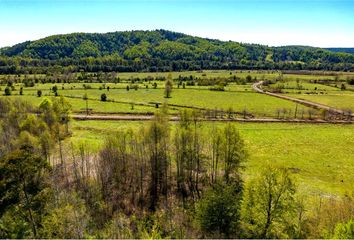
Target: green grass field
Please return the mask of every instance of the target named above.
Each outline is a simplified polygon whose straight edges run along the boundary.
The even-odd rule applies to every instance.
[[[353,92],[343,91],[344,92],[339,91],[337,92],[333,92],[326,94],[322,95],[306,94],[286,94],[289,96],[310,101],[323,104],[329,106],[340,109],[350,109],[354,112],[354,94]]]
[[[279,87],[282,88],[282,93],[292,97],[307,100],[314,102],[323,104],[334,108],[341,109],[350,109],[354,112],[354,92],[347,90],[342,90],[338,87],[330,86],[325,85],[316,83],[312,83],[304,81],[300,81],[298,84],[296,81],[288,81],[284,82],[280,82],[270,85],[270,87],[275,88]]]
[[[311,83],[306,81],[302,81],[298,83],[295,81],[288,81],[284,82],[280,82],[282,83],[271,84],[270,86],[275,88],[279,87],[283,87],[286,92],[312,92],[335,92],[340,91],[340,89],[334,87],[316,83]]]
[[[231,107],[236,111],[240,112],[244,109],[258,116],[262,116],[265,115],[270,116],[274,115],[277,108],[285,108],[294,109],[296,104],[280,99],[275,99],[271,97],[251,92],[221,92],[206,90],[178,89],[174,89],[172,93],[172,97],[168,99],[164,98],[164,89],[144,89],[136,91],[128,91],[120,89],[113,89],[106,93],[109,99],[113,99],[119,101],[143,103],[159,102],[163,103],[164,102],[186,106],[202,107],[204,108],[213,109],[217,108],[226,110]],[[70,91],[66,92],[63,92],[63,95],[81,96],[85,93],[82,91]],[[94,90],[87,93],[89,96],[98,100],[102,92]]]
[[[246,144],[246,148],[250,154],[245,174],[247,179],[257,173],[261,167],[270,162],[278,166],[291,169],[298,180],[299,186],[302,192],[313,195],[324,194],[344,194],[352,189],[354,182],[354,125],[338,125],[322,124],[318,125],[308,124],[262,123],[234,123],[239,130]],[[81,142],[86,142],[94,149],[98,149],[103,142],[105,136],[120,129],[137,129],[146,124],[146,122],[104,121],[74,121],[72,124],[73,136],[71,140],[76,143]],[[205,132],[212,125],[209,123],[204,126]],[[216,123],[221,127],[223,123]],[[172,128],[175,123],[171,123]]]
[[[70,83],[48,83],[44,84],[38,83],[33,87],[24,87],[25,100],[37,104],[42,100],[35,97],[38,89],[42,90],[44,96],[53,95],[50,89],[55,85],[58,87],[58,93],[63,96],[74,97],[69,99],[75,112],[83,111],[87,103],[81,99],[86,92],[89,98],[89,107],[96,113],[143,113],[156,111],[154,102],[165,102],[181,106],[228,110],[230,108],[238,112],[245,110],[257,117],[276,117],[278,109],[286,109],[294,112],[295,104],[285,100],[255,93],[251,88],[251,84],[240,85],[232,83],[226,86],[224,92],[209,90],[210,86],[186,86],[186,89],[178,88],[176,81],[172,94],[172,98],[164,99],[164,81],[147,81],[142,79],[146,78],[167,77],[171,75],[173,79],[178,79],[179,76],[205,79],[226,78],[235,76],[242,79],[249,75],[254,79],[261,80],[274,80],[280,77],[280,71],[242,71],[210,70],[204,71],[143,73],[117,73],[121,83],[86,83],[82,82]],[[283,86],[283,92],[291,96],[324,104],[337,108],[348,108],[353,109],[353,91],[342,91],[334,85],[341,81],[354,77],[354,73],[314,71],[310,74],[282,74],[283,81],[271,85],[270,87]],[[131,85],[131,79],[141,79],[134,83],[140,89],[127,91],[126,87]],[[122,103],[100,102],[101,93],[106,93],[109,100],[117,101]],[[310,82],[310,80],[332,80],[331,86]],[[15,85],[14,94],[18,94],[20,83]],[[43,75],[36,75],[37,78],[47,78]],[[0,79],[4,80],[9,77],[2,75]],[[153,89],[153,83],[157,83],[157,89]],[[84,85],[89,85],[91,89],[84,89]],[[16,77],[23,80],[24,74]],[[300,106],[303,110],[307,112],[308,108]],[[175,113],[177,108],[170,111]],[[35,76],[30,74],[28,78]]]
[[[132,104],[124,104],[112,102],[103,102],[96,100],[88,100],[88,107],[98,114],[109,113],[153,113],[156,111],[155,107],[144,106]],[[53,96],[44,96],[40,97],[28,95],[24,95],[22,96],[10,96],[11,99],[18,99],[23,100],[34,105],[35,106],[39,106],[42,101],[46,97],[50,99]],[[86,112],[86,102],[82,99],[70,98],[66,99],[71,103],[73,112]],[[177,112],[172,109],[171,112]]]
[[[292,102],[257,93],[250,91],[212,91],[205,89],[174,89],[172,93],[172,97],[167,99],[164,96],[164,89],[149,89],[136,90],[116,89],[105,90],[93,89],[85,90],[81,89],[65,90],[58,90],[59,94],[68,97],[75,97],[79,99],[70,99],[74,107],[74,111],[78,111],[85,108],[85,101],[81,99],[86,92],[89,98],[98,101],[89,101],[89,107],[95,112],[123,112],[130,111],[131,105],[128,103],[144,104],[149,106],[141,106],[135,105],[135,112],[139,112],[154,111],[154,102],[174,104],[181,106],[198,107],[209,109],[219,109],[227,110],[231,107],[235,111],[242,112],[244,109],[258,117],[272,117],[276,116],[276,110],[285,108],[293,111],[296,105]],[[27,96],[17,96],[22,97],[35,104],[39,104],[40,98],[36,97],[36,91],[31,90],[24,93]],[[121,101],[128,104],[104,103],[99,101],[102,93],[106,94],[109,100]],[[45,90],[42,95],[49,95],[49,90]],[[245,89],[243,85],[239,89]],[[250,89],[248,85],[246,89]]]

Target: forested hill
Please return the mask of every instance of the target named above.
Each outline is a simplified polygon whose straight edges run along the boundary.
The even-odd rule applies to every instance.
[[[21,43],[11,47],[0,49],[0,73],[18,73],[23,71],[38,72],[44,72],[52,68],[74,71],[82,70],[89,71],[168,71],[212,69],[296,69],[349,70],[354,71],[354,54],[348,53],[337,53],[325,49],[300,46],[270,47],[261,45],[207,39],[164,30],[156,30],[154,31],[131,31],[100,34],[96,33],[77,33],[51,36],[40,40]]]
[[[350,53],[354,54],[354,48],[325,48],[328,50],[333,52],[337,52]]]

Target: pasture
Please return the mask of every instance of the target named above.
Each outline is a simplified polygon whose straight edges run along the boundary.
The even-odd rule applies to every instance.
[[[245,163],[246,168],[245,175],[247,179],[255,175],[267,162],[271,162],[281,167],[290,169],[298,179],[299,186],[302,192],[313,196],[324,195],[342,195],[350,191],[354,183],[354,139],[354,125],[308,124],[268,123],[234,123],[245,142],[247,150],[249,154],[249,160]],[[73,121],[71,125],[73,133],[71,140],[76,144],[81,143],[85,143],[90,145],[92,149],[99,149],[107,135],[122,130],[132,129],[136,130],[145,125],[147,122],[109,121]],[[203,129],[206,134],[213,124],[205,123]],[[224,123],[212,123],[220,127]],[[175,123],[171,123],[172,133]]]

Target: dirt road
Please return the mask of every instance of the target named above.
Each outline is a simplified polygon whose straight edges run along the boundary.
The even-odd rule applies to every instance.
[[[287,96],[279,94],[268,92],[263,90],[261,87],[263,83],[263,81],[259,81],[261,82],[254,83],[252,86],[252,87],[256,92],[269,95],[275,97],[280,98],[291,101],[310,107],[317,109],[322,109],[330,111],[335,113],[342,114],[343,114],[343,111],[339,109],[334,108],[329,106],[313,102],[305,100],[303,100]],[[354,116],[353,112],[350,116]]]

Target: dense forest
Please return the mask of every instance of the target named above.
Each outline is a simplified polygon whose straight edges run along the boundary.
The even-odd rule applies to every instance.
[[[153,31],[136,31],[116,32],[103,34],[93,33],[77,33],[51,36],[40,40],[24,42],[13,46],[0,49],[0,73],[4,74],[23,73],[46,73],[50,71],[69,72],[77,72],[81,70],[91,72],[97,72],[101,71],[108,72],[113,71],[120,72],[149,71],[153,72],[160,71],[173,71],[211,69],[270,69],[293,70],[331,70],[350,71],[354,70],[354,54],[327,50],[319,48],[300,46],[270,47],[256,44],[247,44],[229,41],[223,41],[201,38],[164,30],[157,30]]]
[[[354,48],[326,48],[326,49],[331,51],[334,52],[350,53],[354,54]]]

